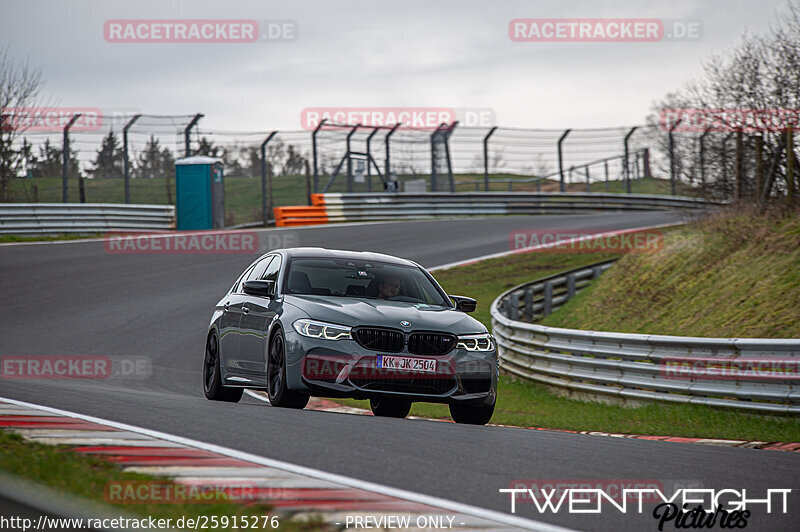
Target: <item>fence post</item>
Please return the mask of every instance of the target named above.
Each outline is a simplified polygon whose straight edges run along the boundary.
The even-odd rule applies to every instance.
[[[352,194],[353,190],[353,178],[351,152],[351,138],[352,136],[360,126],[360,124],[356,124],[348,134],[346,138],[346,142],[347,172],[347,192]]]
[[[700,171],[701,185],[704,190],[706,183],[705,174],[705,138],[710,132],[710,128],[707,128],[704,132],[700,137],[699,142],[699,157]]]
[[[459,122],[455,121],[442,133],[445,150],[445,154],[448,171],[448,177],[451,194],[456,192],[455,187],[450,150],[449,147],[449,139]]]
[[[385,170],[384,175],[386,176],[385,179],[388,180],[390,175],[390,138],[393,133],[398,129],[401,123],[396,123],[389,131],[385,137]]]
[[[312,205],[312,201],[311,196],[312,192],[311,181],[311,177],[310,166],[308,161],[306,158],[305,163],[305,173],[306,181],[307,199],[307,203],[310,207]]]
[[[734,134],[735,133],[731,132],[723,138],[722,147],[722,175],[726,188],[727,193],[727,187],[729,183],[729,178],[727,160],[727,145],[729,141]]]
[[[128,131],[133,125],[142,115],[140,114],[135,114],[123,128],[123,155],[124,199],[126,204],[130,204],[130,175],[129,158]]]
[[[608,161],[607,158],[604,162],[605,180],[605,187],[607,193],[610,190],[609,175],[609,170]]]
[[[437,178],[438,176],[436,164],[436,145],[437,137],[440,133],[444,124],[442,124],[431,134],[430,138],[431,160],[431,173],[430,184],[431,192],[436,192],[438,187]]]
[[[576,293],[576,277],[574,273],[567,274],[567,298],[568,300],[574,297]]]
[[[62,161],[62,203],[68,203],[68,181],[70,156],[69,139],[69,129],[77,120],[81,116],[80,112],[72,117],[63,130]]]
[[[491,128],[483,140],[484,169],[484,190],[488,192],[490,187],[489,186],[489,172],[488,149],[488,143],[489,139],[496,130],[497,126]]]
[[[185,157],[189,157],[191,155],[190,138],[190,134],[191,130],[204,115],[199,113],[194,116],[192,120],[189,124],[185,129],[184,133],[185,147]]]
[[[559,166],[560,184],[560,192],[565,192],[565,187],[563,165],[563,161],[562,144],[567,136],[571,131],[571,129],[566,129],[559,139],[557,143],[558,161]]]
[[[327,120],[323,118],[317,126],[312,133],[312,144],[313,166],[313,189],[316,194],[318,187],[318,162],[317,139],[317,134],[323,126]]]
[[[624,174],[626,185],[626,193],[630,194],[631,192],[630,167],[629,164],[629,140],[632,135],[636,131],[637,127],[632,127],[629,131],[624,138]]]
[[[367,191],[370,192],[372,191],[371,175],[372,160],[371,151],[371,140],[374,135],[378,132],[379,128],[375,127],[366,140],[366,147],[367,159],[366,163],[367,169]]]
[[[756,160],[756,198],[757,202],[760,202],[761,196],[761,191],[763,186],[764,176],[763,151],[763,146],[764,138],[763,132],[755,137],[755,152],[754,156]]]
[[[277,133],[277,131],[273,131],[262,143],[260,148],[261,162],[261,173],[262,195],[262,220],[264,225],[267,225],[269,221],[269,214],[272,208],[272,198],[270,193],[268,203],[267,171],[266,148],[269,142]]]
[[[735,171],[735,199],[741,199],[743,192],[743,164],[744,160],[743,153],[743,132],[741,127],[736,130],[736,151],[735,162],[736,166]]]
[[[587,193],[591,191],[590,188],[590,172],[589,165],[585,165],[586,183],[586,189]]]
[[[551,281],[547,281],[544,285],[544,302],[543,317],[549,316],[552,312],[552,303],[553,289],[553,285]]]
[[[789,204],[793,204],[794,200],[795,185],[794,182],[794,153],[793,130],[792,125],[789,123],[786,133],[786,163],[787,169],[786,173],[787,185],[787,200]]]

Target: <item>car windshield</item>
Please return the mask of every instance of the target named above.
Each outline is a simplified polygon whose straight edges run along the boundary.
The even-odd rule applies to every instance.
[[[290,264],[287,285],[287,293],[299,295],[316,295],[380,299],[438,306],[450,306],[445,297],[422,271],[418,267],[376,262],[369,262],[347,259],[311,258],[294,258]]]

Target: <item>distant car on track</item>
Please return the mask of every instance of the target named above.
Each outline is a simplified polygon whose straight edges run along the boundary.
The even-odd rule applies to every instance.
[[[203,387],[207,399],[238,402],[245,388],[265,389],[273,406],[304,409],[310,396],[368,399],[376,416],[406,417],[413,402],[447,403],[455,422],[486,425],[492,415],[497,396],[498,366],[496,342],[483,324],[466,314],[476,309],[475,299],[447,294],[429,273],[415,262],[382,254],[309,248],[275,250],[257,259],[242,273],[225,296],[217,303],[208,329],[203,370]]]

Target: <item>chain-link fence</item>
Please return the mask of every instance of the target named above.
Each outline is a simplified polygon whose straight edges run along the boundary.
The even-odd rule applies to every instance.
[[[696,132],[668,131],[661,123],[637,127],[554,130],[493,127],[460,127],[457,122],[430,128],[328,124],[323,121],[315,130],[279,131],[209,131],[202,126],[203,115],[155,115],[124,113],[83,117],[77,113],[45,128],[32,128],[15,138],[15,150],[21,155],[16,176],[5,186],[5,201],[170,204],[175,200],[175,159],[189,155],[209,155],[224,160],[227,225],[264,222],[274,206],[307,204],[310,192],[425,191],[558,191],[706,195],[721,198],[791,194],[796,185],[793,152],[784,148],[795,145],[793,136],[789,133]]]

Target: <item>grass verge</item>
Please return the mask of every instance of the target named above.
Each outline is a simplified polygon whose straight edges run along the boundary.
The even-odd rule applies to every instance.
[[[84,235],[68,234],[63,234],[59,235],[38,235],[34,236],[12,235],[0,235],[0,243],[14,243],[25,242],[48,241],[54,241],[75,240],[91,238],[98,238],[103,235],[97,234],[88,234]]]
[[[596,282],[541,323],[552,326],[635,333],[709,337],[756,338],[800,338],[800,216],[775,213],[764,216],[736,207],[667,234],[663,250],[653,253],[635,253],[625,256]]]
[[[99,458],[74,452],[67,446],[48,445],[27,441],[22,436],[0,429],[0,470],[84,499],[106,504],[123,512],[137,516],[151,516],[155,518],[170,518],[174,521],[182,516],[191,517],[207,516],[228,517],[275,515],[269,506],[264,504],[240,504],[227,498],[224,493],[215,494],[213,502],[160,504],[142,501],[122,504],[106,501],[106,495],[111,487],[128,482],[152,483],[158,486],[170,484],[169,479],[134,473],[123,472],[114,464]],[[321,522],[293,522],[282,516],[280,520],[282,530],[325,530]]]

